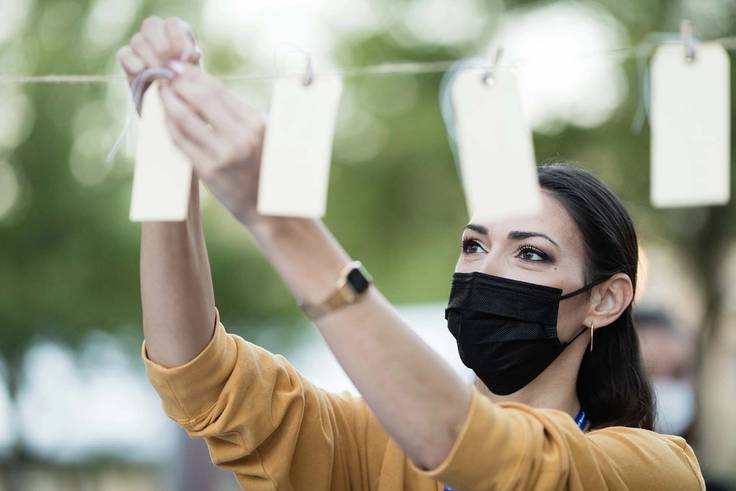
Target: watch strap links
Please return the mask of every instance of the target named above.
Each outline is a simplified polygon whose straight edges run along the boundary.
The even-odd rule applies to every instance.
[[[331,311],[343,306],[349,305],[350,298],[347,297],[345,289],[338,289],[331,294],[327,299],[318,304],[310,304],[304,303],[300,304],[300,307],[307,317],[314,321]]]
[[[303,301],[299,303],[299,307],[310,320],[314,321],[321,317],[327,313],[342,307],[352,304],[361,293],[356,294],[348,283],[347,277],[350,271],[356,268],[362,268],[360,261],[352,261],[345,266],[341,271],[332,293],[320,303],[312,304]],[[370,277],[368,274],[368,283],[370,284]]]

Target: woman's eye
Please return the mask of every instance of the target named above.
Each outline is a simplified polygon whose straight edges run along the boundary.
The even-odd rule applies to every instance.
[[[548,256],[542,251],[533,247],[527,246],[522,246],[519,250],[517,256],[524,260],[533,262],[544,261],[548,260]]]
[[[483,251],[483,249],[476,240],[468,239],[464,239],[462,242],[462,252],[465,254],[470,254],[477,253]]]

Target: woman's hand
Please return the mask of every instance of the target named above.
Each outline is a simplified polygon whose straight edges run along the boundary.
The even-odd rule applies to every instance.
[[[167,67],[172,61],[181,60],[194,64],[198,64],[201,57],[201,52],[197,46],[194,37],[188,24],[179,18],[168,18],[164,20],[155,16],[144,20],[141,30],[132,36],[130,43],[119,50],[117,56],[120,63],[130,83],[146,69],[151,68]]]
[[[243,223],[249,224],[255,216],[261,147],[265,127],[260,115],[231,92],[219,81],[204,73],[198,66],[201,54],[188,24],[179,18],[148,17],[143,23],[141,31],[132,36],[130,43],[118,51],[118,58],[131,84],[146,68],[171,68],[179,75],[175,81],[161,81],[160,92],[167,118],[168,129],[177,147],[191,160],[198,178],[202,179],[215,196]]]
[[[190,159],[199,178],[203,180],[215,197],[239,220],[246,225],[251,225],[257,215],[256,210],[261,153],[265,124],[261,115],[232,92],[219,80],[190,64],[174,62],[170,64],[179,76],[170,83],[161,86],[160,92],[167,118],[168,129],[177,147]]]

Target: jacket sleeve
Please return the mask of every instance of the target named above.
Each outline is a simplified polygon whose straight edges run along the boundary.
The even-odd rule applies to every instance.
[[[336,394],[317,388],[300,374],[283,356],[273,354],[225,330],[217,311],[215,330],[211,341],[194,359],[179,367],[165,368],[149,359],[143,341],[141,353],[149,380],[160,396],[165,413],[184,428],[190,437],[205,438],[213,463],[219,467],[233,472],[243,488],[251,491],[305,489],[372,489],[379,472],[388,437],[362,399],[345,392]]]
[[[557,410],[532,408],[518,403],[494,404],[474,388],[470,411],[459,436],[444,462],[434,469],[421,469],[410,461],[409,465],[419,474],[444,482],[456,489],[466,491],[511,490],[645,490],[649,491],[678,489],[684,491],[705,489],[699,465],[691,447],[680,437],[662,435],[646,430],[621,427],[612,427],[585,433],[581,432],[569,414]]]

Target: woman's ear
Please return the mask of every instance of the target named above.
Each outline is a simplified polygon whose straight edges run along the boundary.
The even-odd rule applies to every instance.
[[[595,287],[591,293],[590,300],[590,307],[585,322],[587,326],[603,327],[612,323],[620,316],[631,303],[634,295],[633,286],[630,278],[627,274],[619,272],[615,274],[609,279]]]

